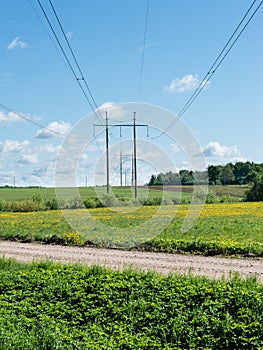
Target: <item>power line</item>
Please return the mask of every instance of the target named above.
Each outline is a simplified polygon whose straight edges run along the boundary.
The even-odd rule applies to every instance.
[[[43,28],[53,45],[56,50],[66,65],[67,65],[67,61],[66,63],[64,56],[62,56],[62,55],[54,41],[53,38],[47,29],[41,18],[36,9],[31,0],[28,0],[28,1],[32,8],[36,16],[41,24]]]
[[[178,114],[179,119],[186,111],[194,101],[207,84],[228,54],[245,29],[257,11],[259,7],[262,4],[260,4],[246,23],[236,38],[233,42],[228,49],[224,55],[224,53],[233,38],[242,24],[252,8],[257,0],[254,0],[253,2],[243,17],[233,33],[223,48],[210,68],[208,72],[199,84],[198,86],[192,95],[184,106]],[[222,55],[223,55],[222,59],[220,59]],[[218,60],[220,62],[217,64]]]
[[[100,115],[99,109],[99,108],[96,102],[89,86],[87,83],[83,73],[78,62],[75,54],[70,44],[67,36],[64,30],[60,20],[57,13],[51,0],[49,0],[50,5],[54,14],[56,18],[60,28],[62,32],[68,47],[71,53],[75,63],[78,69],[81,76],[81,79],[84,83],[96,109],[96,112],[97,110]],[[100,116],[100,118],[103,119],[101,115]]]
[[[61,42],[43,6],[40,0],[37,0],[37,1],[44,16],[52,32],[67,63],[84,96],[88,103],[91,108],[96,115],[98,115],[99,111],[97,104],[85,79],[79,65],[75,55],[71,47],[67,38],[64,30],[53,5],[51,1],[49,1],[55,16],[58,22],[63,35],[69,48],[75,63],[79,71],[80,75],[80,78],[77,74],[74,69],[66,52],[63,47]],[[88,94],[86,92],[84,88],[81,83],[81,81],[83,81],[88,92]],[[99,118],[102,119],[102,118],[99,114]],[[90,99],[88,96],[89,93],[90,97]]]
[[[77,137],[69,134],[69,135],[61,133],[61,132],[48,128],[28,117],[22,114],[15,111],[9,107],[5,105],[0,103],[0,108],[5,111],[21,119],[38,127],[56,135],[70,139],[75,140],[77,139],[78,141],[83,140],[87,140],[87,137]],[[102,151],[99,142],[95,139],[96,144],[99,150]]]
[[[5,105],[0,103],[0,109],[1,109],[21,119],[38,127],[59,136],[64,137],[70,139],[76,140],[77,139],[78,141],[83,140],[87,140],[87,137],[79,137],[71,135],[64,134],[60,132],[44,126],[41,124],[28,117],[27,116],[15,111],[9,107]],[[97,140],[95,138],[95,141],[99,150],[102,151],[101,148],[101,147]]]
[[[250,6],[234,31],[213,63],[209,70],[203,78],[199,84],[185,104],[181,109],[177,115],[177,116],[170,124],[166,129],[166,130],[162,132],[158,135],[152,138],[153,139],[158,138],[167,132],[170,128],[174,126],[177,121],[182,118],[182,117],[195,100],[211,79],[212,77],[223,62],[233,47],[255,15],[259,9],[263,2],[263,0],[261,0],[259,4],[254,11],[242,28],[232,43],[231,42],[234,37],[240,28],[242,24],[255,4],[257,0],[254,0]],[[229,46],[230,42],[232,44]]]
[[[21,114],[21,113],[16,112],[7,106],[0,103],[0,107],[1,109],[6,111],[11,114],[12,114],[21,119],[25,120],[25,121],[30,123],[36,126],[58,135],[61,136],[65,137],[66,135],[59,132],[46,127],[37,122],[26,116]]]
[[[147,0],[146,11],[145,18],[144,31],[143,40],[142,53],[142,57],[140,71],[139,83],[138,90],[138,96],[137,100],[139,101],[140,99],[142,83],[143,74],[144,64],[145,55],[146,43],[146,39],[148,26],[149,10],[149,6],[150,0]]]

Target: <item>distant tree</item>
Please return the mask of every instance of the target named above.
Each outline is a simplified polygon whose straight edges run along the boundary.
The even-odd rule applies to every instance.
[[[255,177],[259,174],[263,173],[263,164],[258,164],[251,162],[236,162],[235,164],[229,163],[224,166],[220,165],[212,165],[208,166],[207,171],[198,171],[180,170],[178,174],[171,171],[165,173],[161,173],[157,175],[152,175],[150,180],[148,184],[150,186],[159,185],[186,185],[201,184],[205,184],[209,181],[209,185],[225,184],[246,184],[252,182]],[[208,179],[206,178],[208,173]]]
[[[248,201],[263,201],[263,173],[258,173],[255,177],[252,183],[250,188],[247,192],[245,196],[245,200]]]
[[[223,167],[220,177],[220,179],[223,185],[230,184],[233,182],[234,182],[235,178],[232,168],[234,166],[230,163]]]
[[[209,183],[210,185],[214,185],[218,184],[219,181],[221,185],[220,178],[220,177],[222,170],[223,166],[221,165],[212,165],[208,166],[208,175]]]
[[[208,172],[206,171],[191,171],[190,174],[191,175],[193,179],[193,183],[197,185],[207,185],[208,183]]]
[[[244,181],[246,182],[244,183],[250,183],[250,184],[255,182],[257,180],[257,176],[261,173],[253,169],[254,170],[250,170],[250,171],[247,175]]]
[[[235,178],[234,183],[237,184],[245,184],[247,180],[246,179],[253,166],[252,163],[248,162],[236,162],[234,165],[233,171]]]
[[[187,170],[180,170],[179,173],[181,181],[181,184],[184,185],[192,185],[193,183],[193,178],[191,174],[193,174]]]
[[[170,171],[170,172],[165,173],[162,178],[163,178],[163,183],[166,185],[180,185],[180,178],[178,173],[174,173]]]
[[[158,174],[156,178],[155,185],[160,185],[158,186],[163,185],[163,174],[161,173],[159,174]]]
[[[156,182],[156,175],[151,175],[151,178],[148,184],[148,186],[154,186]]]

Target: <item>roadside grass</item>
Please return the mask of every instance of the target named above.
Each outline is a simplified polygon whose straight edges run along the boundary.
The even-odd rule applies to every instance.
[[[38,349],[77,349],[94,350],[127,349],[135,350],[150,349],[162,350],[183,349],[205,349],[224,350],[261,349],[263,345],[263,285],[257,282],[255,278],[243,279],[238,275],[234,275],[229,279],[210,280],[203,277],[172,275],[165,277],[153,272],[145,273],[129,269],[122,272],[118,272],[95,266],[90,268],[79,265],[66,265],[54,264],[48,261],[29,264],[24,264],[2,258],[0,264],[0,349]]]
[[[157,212],[158,207],[153,206],[136,208],[132,211],[119,211],[107,208],[66,210],[64,215],[73,218],[78,230],[74,230],[67,222],[61,211],[47,211],[24,213],[0,213],[0,238],[24,241],[35,241],[58,244],[83,245],[90,245],[113,248],[119,247],[129,249],[129,248],[143,250],[167,252],[171,253],[182,252],[194,254],[215,255],[237,255],[255,257],[263,257],[263,202],[252,203],[229,203],[209,204],[205,205],[200,217],[187,232],[182,232],[182,227],[189,209],[189,205],[169,206],[163,206],[162,214],[153,220],[152,219]],[[154,223],[157,234],[153,237],[147,237],[147,227],[151,227]],[[162,221],[174,215],[173,219],[162,232]],[[142,226],[144,230],[137,243],[135,233]],[[127,229],[129,241],[124,241],[122,234]],[[96,225],[99,221],[103,229],[98,229]],[[118,235],[118,228],[122,228],[120,235]]]

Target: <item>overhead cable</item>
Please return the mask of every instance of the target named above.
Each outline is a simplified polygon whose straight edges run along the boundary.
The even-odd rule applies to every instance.
[[[55,130],[48,127],[46,127],[30,118],[27,116],[15,111],[9,107],[1,103],[0,104],[0,109],[1,109],[7,112],[12,115],[16,116],[16,117],[21,119],[38,127],[49,132],[62,137],[67,137],[68,139],[81,140],[87,140],[87,137],[80,137],[69,134],[65,134]],[[95,138],[97,146],[100,151],[102,151],[101,147],[97,140]]]
[[[80,76],[78,76],[61,42],[42,4],[40,0],[37,0],[41,10],[52,32],[67,63],[82,92],[89,105],[94,113],[103,121],[103,119],[100,114],[99,109],[91,91],[85,79],[79,64],[67,38],[67,37],[58,16],[52,3],[50,0],[49,1],[57,21],[68,46],[69,49],[80,74]],[[85,90],[81,82],[83,81],[86,88],[87,92]]]
[[[152,138],[153,139],[158,138],[167,132],[170,128],[174,126],[177,121],[182,118],[182,117],[195,100],[211,79],[212,77],[223,62],[248,25],[259,9],[263,2],[262,0],[260,2],[241,29],[238,34],[237,33],[246,18],[251,11],[257,0],[254,0],[244,15],[236,28],[225,45],[208,71],[199,84],[185,104],[181,109],[174,120],[170,124],[166,129],[166,130],[162,132],[158,135]],[[234,40],[232,41],[236,33],[237,35]]]
[[[142,58],[141,63],[139,80],[138,93],[137,101],[139,101],[140,100],[142,84],[143,73],[144,65],[145,54],[146,44],[147,31],[148,27],[149,10],[149,6],[150,0],[147,0],[146,10],[145,17],[144,32],[143,39],[142,54]]]
[[[66,135],[64,134],[49,128],[44,126],[30,118],[20,113],[16,112],[9,107],[0,103],[0,107],[3,111],[4,110],[9,113],[34,125],[57,135],[65,137]]]

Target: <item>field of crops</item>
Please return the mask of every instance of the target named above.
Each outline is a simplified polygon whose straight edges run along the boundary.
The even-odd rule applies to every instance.
[[[228,281],[223,279],[213,281],[200,277],[172,276],[164,277],[154,273],[145,273],[128,270],[121,273],[96,267],[89,268],[75,265],[56,265],[48,262],[29,264],[18,264],[11,260],[0,259],[0,349],[38,349],[83,349],[87,350],[132,349],[136,350],[145,349],[178,349],[232,349],[262,349],[263,345],[263,286],[254,279],[242,280],[237,276]]]
[[[0,187],[0,200],[10,201],[27,200],[32,199],[33,196],[38,195],[45,200],[51,200],[56,196],[56,192],[55,188],[45,188],[23,187],[25,188]],[[164,188],[161,186],[152,186],[150,187],[142,187],[138,189],[140,196],[140,192],[145,193],[147,190],[147,195],[150,197],[159,197],[163,195],[163,190],[170,192],[172,198],[174,197],[178,198],[178,193],[180,193],[181,198],[185,200],[191,199],[191,195],[193,190],[193,186],[167,186]],[[232,197],[243,198],[244,194],[247,189],[247,186],[239,186],[233,185],[221,186],[209,186],[209,190],[214,192],[218,196],[230,195]],[[84,199],[95,195],[97,191],[106,193],[106,187],[78,187],[78,195]],[[112,187],[111,189],[115,195],[124,197],[131,198],[133,194],[133,189],[130,187]],[[72,188],[60,188],[60,192],[63,191],[63,199],[72,199]]]
[[[263,256],[263,202],[256,203],[225,203],[205,205],[200,217],[188,232],[182,232],[181,228],[188,211],[188,205],[172,206],[163,206],[162,216],[152,219],[156,212],[158,207],[141,207],[133,211],[122,212],[105,208],[73,210],[64,211],[64,215],[69,215],[74,221],[73,228],[69,225],[60,211],[51,211],[24,213],[0,213],[0,237],[8,239],[16,239],[24,241],[42,241],[54,243],[84,245],[88,240],[89,244],[96,244],[100,246],[113,247],[125,245],[131,245],[138,249],[169,252],[173,253],[178,251],[199,254],[214,255],[218,254],[231,255]],[[174,218],[161,233],[162,223],[165,217],[170,217],[175,214]],[[155,226],[156,236],[149,236],[146,229],[147,225]],[[144,230],[137,243],[135,234],[141,225]],[[99,222],[102,226],[101,231],[95,224]],[[125,231],[129,233],[125,236],[121,236]]]
[[[8,201],[15,201],[32,199],[33,196],[37,195],[46,200],[50,200],[56,197],[56,188],[40,188],[28,187],[22,188],[0,187],[0,199]],[[59,188],[59,192],[63,194],[63,199],[72,199],[72,193],[77,193],[79,197],[84,198],[84,199],[93,196],[97,193],[106,193],[106,187],[80,187],[77,189],[69,187],[70,188]],[[128,198],[132,198],[134,190],[130,187],[112,187],[111,189],[116,196],[120,196]],[[147,195],[151,197],[158,197],[162,196],[162,191],[155,189],[150,189],[148,191],[147,187],[138,187],[138,194],[147,192]],[[186,198],[190,198],[189,191],[185,191],[187,192],[183,196]],[[180,192],[180,188],[177,185],[177,193]],[[174,191],[171,191],[171,195],[175,196]]]
[[[220,349],[224,350],[263,349],[263,285],[253,279],[242,280],[237,274],[229,280],[210,280],[203,277],[172,275],[166,277],[153,273],[144,273],[130,270],[119,272],[97,267],[89,268],[77,265],[57,265],[50,262],[23,264],[1,258],[0,263],[0,349],[81,349],[85,350],[118,349],[146,350],[191,349]],[[187,217],[195,216],[195,207],[189,213],[189,204],[163,206],[160,214],[156,206],[131,207],[41,211],[24,213],[0,212],[0,237],[4,239],[78,245],[93,245],[111,247],[119,246],[133,249],[213,255],[218,254],[263,257],[263,202],[255,203],[229,203],[205,204],[199,218],[187,232],[181,230]],[[148,235],[153,227],[157,235]],[[161,226],[167,217],[167,227]],[[135,235],[141,226],[140,236]]]

